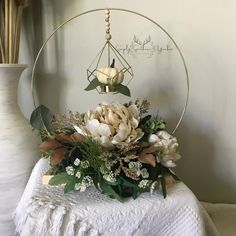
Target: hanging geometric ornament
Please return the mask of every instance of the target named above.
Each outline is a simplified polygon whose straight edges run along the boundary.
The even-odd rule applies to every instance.
[[[106,41],[104,45],[95,58],[87,70],[87,78],[90,83],[85,90],[88,91],[95,89],[100,93],[110,93],[108,92],[116,93],[120,93],[127,96],[131,96],[129,88],[127,86],[133,78],[133,71],[131,67],[126,60],[111,43],[111,39],[112,37],[110,31],[110,11],[108,8],[105,12],[105,22],[106,32],[105,37]]]

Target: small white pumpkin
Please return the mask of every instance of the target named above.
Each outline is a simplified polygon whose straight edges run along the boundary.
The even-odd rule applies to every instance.
[[[119,68],[103,67],[105,68],[101,68],[97,69],[97,77],[99,81],[100,82],[104,84],[115,85],[117,85],[123,82],[124,78],[124,74],[122,70],[118,69]]]

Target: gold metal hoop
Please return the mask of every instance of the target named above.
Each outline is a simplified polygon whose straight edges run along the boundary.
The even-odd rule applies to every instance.
[[[183,109],[180,117],[177,123],[177,124],[172,132],[172,134],[174,134],[182,121],[184,116],[186,112],[187,107],[189,98],[189,76],[187,66],[183,55],[179,47],[173,38],[163,27],[153,20],[146,16],[137,12],[126,9],[118,8],[109,8],[109,10],[112,11],[119,11],[126,12],[137,15],[146,19],[154,24],[166,34],[172,42],[176,48],[181,58],[182,62],[183,63],[186,77],[187,89],[186,101],[185,101]],[[55,29],[45,41],[41,47],[36,57],[33,67],[31,81],[31,89],[33,100],[34,105],[36,108],[35,96],[34,91],[35,71],[38,60],[43,50],[50,39],[54,36],[56,32],[68,23],[73,20],[84,15],[95,12],[107,10],[108,8],[97,8],[99,9],[94,9],[78,14],[73,17],[72,17],[64,22]]]

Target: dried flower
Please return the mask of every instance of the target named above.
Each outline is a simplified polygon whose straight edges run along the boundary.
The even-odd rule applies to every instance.
[[[140,172],[136,170],[138,169],[134,168],[130,169],[129,168],[122,166],[121,168],[127,177],[132,179],[135,180],[139,180],[139,178]]]
[[[142,130],[138,128],[139,121],[140,117],[138,108],[134,104],[129,106],[128,108],[121,104],[117,103],[113,103],[107,104],[103,103],[98,106],[95,111],[89,111],[85,117],[86,127],[89,133],[93,138],[101,143],[101,145],[107,148],[112,148],[115,146],[119,147],[123,145],[125,146],[138,141],[143,135]]]
[[[145,99],[145,100],[140,101],[140,99],[136,99],[135,104],[138,108],[140,112],[140,114],[141,116],[147,113],[148,113],[148,112],[150,108],[150,103],[149,101]]]
[[[144,169],[141,169],[141,174],[143,178],[148,178],[149,176],[149,174],[146,168],[142,168]]]
[[[63,132],[66,130],[70,129],[71,128],[72,130],[75,125],[79,126],[83,124],[83,115],[79,114],[81,113],[69,111],[68,114],[59,115],[61,114],[56,115],[54,121],[53,119],[52,127],[55,132]]]

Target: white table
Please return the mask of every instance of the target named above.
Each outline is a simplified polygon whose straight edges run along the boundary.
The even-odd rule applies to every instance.
[[[22,236],[72,236],[77,235],[82,236],[93,236],[97,235],[112,236],[129,236],[133,235],[138,236],[189,236],[218,235],[215,228],[210,219],[192,192],[182,183],[176,184],[168,190],[168,196],[164,200],[161,194],[157,192],[152,194],[148,193],[144,193],[135,200],[129,199],[123,203],[113,200],[102,194],[94,188],[92,188],[85,192],[75,192],[67,194],[63,194],[63,190],[61,186],[43,186],[41,183],[41,178],[48,168],[48,164],[47,160],[41,159],[36,165],[33,171],[24,193],[15,212],[14,217],[17,233]]]

